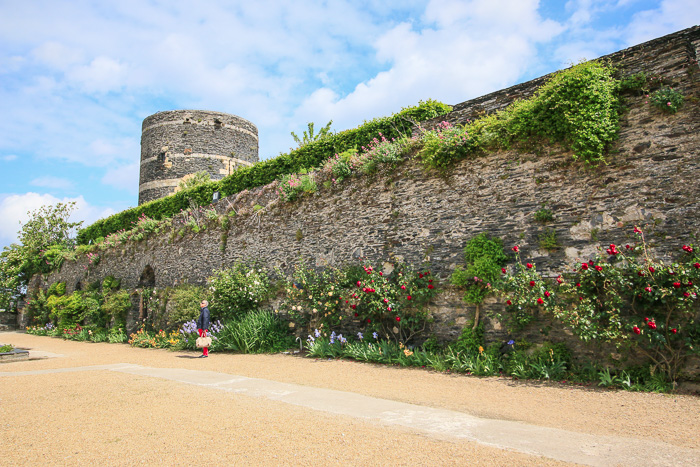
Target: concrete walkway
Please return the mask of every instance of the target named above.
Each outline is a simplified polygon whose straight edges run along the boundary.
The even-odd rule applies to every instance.
[[[443,439],[472,441],[486,445],[562,461],[595,466],[616,465],[700,465],[700,449],[690,449],[659,442],[608,436],[598,436],[510,421],[480,418],[460,412],[416,405],[362,395],[354,393],[299,385],[216,372],[174,368],[156,368],[128,363],[26,371],[0,372],[0,379],[21,376],[72,372],[109,371],[161,379],[275,401],[333,414],[341,414],[388,426],[397,427]],[[32,351],[30,357],[61,357],[50,352]]]

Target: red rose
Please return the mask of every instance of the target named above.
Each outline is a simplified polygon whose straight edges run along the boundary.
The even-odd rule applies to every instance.
[[[350,305],[352,309],[356,309],[357,305],[355,304],[351,304],[353,305]]]
[[[349,300],[346,300],[345,302],[346,304],[349,303]]]
[[[407,300],[411,300],[412,299],[411,295],[408,295],[407,298]]]
[[[383,300],[384,303],[388,303],[390,301],[386,298],[384,299]]]
[[[428,283],[432,283],[433,281],[434,280],[430,279],[429,278]]]
[[[674,334],[678,333],[677,332],[677,330],[678,329],[675,328],[671,329],[671,332]]]
[[[691,246],[683,245],[683,250],[684,250],[689,253],[691,253],[693,252],[693,248]]]
[[[577,288],[578,287],[581,287],[581,284],[580,283],[576,283]]]
[[[423,274],[421,273],[419,273],[419,278],[423,278]]]
[[[432,289],[435,287],[431,284],[428,284],[428,289]]]
[[[402,285],[401,288],[402,290],[406,290],[406,286],[404,285]]]
[[[630,249],[631,249],[630,245],[626,244],[628,245],[625,245],[625,248],[629,250]]]
[[[646,288],[645,286],[645,291],[648,292],[652,292],[652,288],[648,286]]]
[[[397,318],[395,318],[397,322],[400,322],[401,320],[402,319],[398,316],[395,317]]]
[[[367,321],[367,323],[371,323],[371,319],[368,318]]]
[[[506,274],[506,269],[505,268],[501,268],[502,273],[505,274]]]
[[[361,287],[361,281],[357,281],[357,286],[360,287]]]
[[[534,266],[530,263],[527,263],[526,265],[528,269],[530,269]]]
[[[593,260],[589,260],[588,264],[591,266],[595,265],[594,264],[594,261]]]
[[[688,287],[691,287],[693,285],[692,281],[689,281],[687,284]]]
[[[655,322],[653,321],[649,321],[651,322],[647,323],[649,327],[649,328],[654,329],[656,329],[657,326]]]
[[[683,293],[684,297],[688,298],[689,296],[690,298],[690,293],[686,292]]]
[[[679,282],[674,282],[673,285],[674,288],[679,288],[681,287],[681,283]]]
[[[428,275],[430,275],[430,271],[427,271],[423,274],[427,276]]]
[[[392,311],[392,308],[391,307],[387,307],[387,311]]]
[[[636,334],[640,334],[641,332],[640,328],[636,326],[633,327],[633,332]]]
[[[694,263],[694,267],[698,269],[700,269],[700,264],[699,262],[695,262],[697,263]]]
[[[538,298],[537,301],[538,304],[542,305],[544,302],[545,301],[541,298]]]
[[[583,301],[583,297],[579,297],[579,300],[582,301]]]
[[[598,271],[602,271],[603,268],[601,266],[597,265],[596,264],[595,269]]]
[[[656,272],[655,271],[655,268],[652,266],[651,266],[647,269],[652,273]]]
[[[645,275],[643,271],[638,271],[638,275],[640,276],[644,276]]]
[[[358,313],[354,313],[354,317],[358,317],[360,315]]]
[[[634,232],[635,233],[641,234],[643,232],[636,226],[635,225]]]
[[[558,283],[561,284],[563,283],[563,278],[562,280],[561,275],[559,275],[556,280],[557,280]]]
[[[516,244],[516,246],[512,247],[512,251],[517,252],[515,253],[519,252],[519,248]]]
[[[529,284],[532,288],[533,287],[535,286],[535,281],[530,281]]]
[[[581,265],[581,269],[586,270],[587,270],[589,266],[588,263],[582,263]]]
[[[379,274],[379,276],[383,276],[383,272],[380,271]]]
[[[544,293],[545,297],[550,297],[551,293],[549,291],[545,291]]]
[[[506,303],[508,305],[512,305],[512,301],[511,300],[507,300]]]

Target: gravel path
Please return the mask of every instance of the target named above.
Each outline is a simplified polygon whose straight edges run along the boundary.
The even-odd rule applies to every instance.
[[[560,462],[448,436],[430,436],[419,430],[384,424],[348,415],[324,412],[265,398],[256,397],[139,374],[102,370],[54,372],[58,370],[99,365],[129,364],[151,369],[175,369],[205,371],[341,391],[489,419],[504,420],[604,437],[627,437],[637,453],[640,442],[677,447],[678,458],[667,457],[667,464],[688,465],[700,445],[700,397],[605,391],[496,378],[477,378],[343,361],[317,360],[280,355],[249,355],[213,354],[207,359],[196,359],[194,353],[132,348],[126,345],[81,343],[8,332],[0,334],[0,342],[31,350],[32,359],[43,354],[54,357],[0,364],[0,465],[53,465],[100,463],[112,465],[153,464],[178,465],[201,461],[212,464],[330,464],[411,465],[478,463],[482,465],[529,464],[556,465]],[[196,419],[204,415],[207,426],[198,430]]]

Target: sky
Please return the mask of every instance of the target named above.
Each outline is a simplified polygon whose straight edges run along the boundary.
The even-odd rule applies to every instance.
[[[72,218],[86,226],[98,219],[137,205],[142,119],[157,112],[178,109],[200,109],[230,113],[249,120],[258,127],[260,160],[271,158],[296,146],[290,132],[302,133],[311,121],[319,127],[333,119],[333,131],[356,127],[366,120],[386,116],[430,98],[452,105],[547,74],[584,59],[593,59],[700,23],[700,3],[696,0],[317,0],[209,0],[202,2],[187,0],[0,0],[0,248],[13,242],[28,213],[46,204],[75,201],[77,209]]]

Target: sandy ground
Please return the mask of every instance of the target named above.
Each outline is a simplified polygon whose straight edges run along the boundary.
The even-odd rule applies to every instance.
[[[409,430],[384,426],[351,417],[332,415],[274,401],[249,397],[160,379],[102,371],[0,376],[0,465],[133,464],[182,465],[201,462],[206,464],[299,465],[337,464],[398,465],[454,465],[458,464],[501,465],[557,465],[555,461],[456,439],[438,439]],[[700,448],[700,401],[698,397],[609,391],[497,378],[478,378],[344,361],[318,360],[281,355],[212,354],[209,359],[197,359],[195,353],[133,348],[126,345],[82,343],[16,333],[0,333],[0,343],[11,343],[17,347],[50,352],[63,356],[1,364],[0,371],[8,373],[120,363],[129,363],[150,367],[204,370],[357,393],[380,398],[457,411],[481,417],[514,421],[596,435],[609,435],[657,441],[688,448]]]

